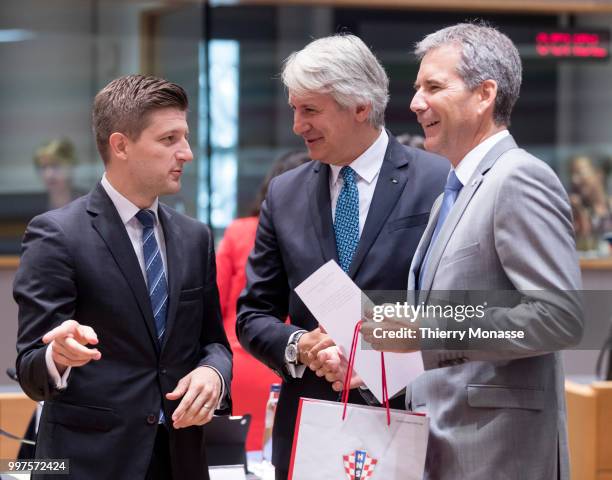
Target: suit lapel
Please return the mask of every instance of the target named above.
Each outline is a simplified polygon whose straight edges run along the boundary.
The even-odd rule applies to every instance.
[[[518,148],[512,136],[508,136],[501,140],[493,146],[485,156],[468,182],[462,189],[452,209],[442,227],[428,261],[426,274],[423,280],[422,291],[427,292],[425,296],[425,301],[427,300],[439,263],[449,241],[458,223],[463,215],[473,196],[481,184],[486,174],[502,154],[513,148]],[[437,214],[434,220],[437,221]],[[433,226],[436,223],[432,220]]]
[[[308,182],[308,194],[311,220],[314,225],[317,237],[325,263],[332,259],[338,262],[331,210],[329,175],[330,170],[329,166],[316,162],[312,170],[312,175]]]
[[[427,251],[438,217],[442,202],[443,194],[440,194],[436,199],[431,210],[429,221],[416,249],[410,269],[408,283],[408,291],[414,291],[416,286],[416,280],[420,270],[422,262]]]
[[[406,152],[393,136],[389,133],[389,141],[378,178],[373,196],[357,249],[351,263],[348,274],[351,278],[355,277],[356,273],[386,222],[388,217],[402,194],[408,177],[408,168],[402,168],[409,164],[409,158]]]
[[[133,247],[124,225],[116,209],[100,183],[92,191],[87,208],[89,213],[93,215],[92,220],[93,227],[102,238],[127,282],[138,304],[141,313],[143,317],[152,342],[157,349],[156,329],[149,296],[145,281]]]

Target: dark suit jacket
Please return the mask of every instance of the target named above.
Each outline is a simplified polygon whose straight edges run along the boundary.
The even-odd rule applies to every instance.
[[[199,222],[159,204],[159,216],[166,242],[169,295],[167,326],[161,349],[157,345],[154,320],[147,289],[136,255],[120,216],[100,184],[90,193],[60,209],[33,218],[24,235],[20,267],[15,277],[14,297],[19,306],[19,317],[17,371],[22,388],[32,399],[45,401],[38,434],[37,458],[70,458],[70,479],[143,479],[151,457],[161,406],[168,420],[180,401],[167,401],[163,396],[174,389],[179,379],[201,364],[213,366],[222,374],[227,389],[231,382],[231,353],[221,321],[217,288],[213,243],[209,229]],[[71,370],[66,390],[57,391],[48,374],[45,359],[46,346],[40,340],[45,333],[70,317],[93,328],[98,336],[102,359]],[[169,424],[171,456],[175,478],[208,478],[201,426],[175,430]]]
[[[273,179],[262,207],[255,245],[247,265],[247,287],[238,301],[237,336],[246,350],[283,376],[283,384],[277,408],[273,436],[273,463],[280,469],[288,469],[299,396],[332,400],[338,399],[330,384],[307,369],[301,379],[290,378],[285,369],[284,352],[290,335],[298,329],[313,330],[318,324],[293,289],[328,260],[337,258],[330,203],[329,166],[316,162],[310,162]],[[362,290],[399,290],[405,293],[411,260],[428,220],[431,207],[438,194],[443,190],[449,165],[445,159],[413,148],[403,147],[389,134],[389,142],[360,241],[349,271],[350,276]],[[360,395],[353,390],[350,402],[365,403]],[[283,324],[288,313],[292,325]],[[400,399],[400,409],[405,407]]]

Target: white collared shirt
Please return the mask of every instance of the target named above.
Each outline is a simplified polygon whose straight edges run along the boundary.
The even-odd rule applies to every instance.
[[[359,194],[359,234],[361,236],[374,193],[380,171],[388,145],[389,138],[387,133],[383,127],[379,136],[369,148],[349,165],[357,173],[356,182]],[[330,194],[332,214],[332,219],[335,220],[335,213],[337,201],[344,182],[340,174],[342,166],[330,165],[331,169],[330,180]]]
[[[462,159],[454,170],[457,177],[464,187],[467,184],[481,162],[494,145],[504,138],[510,135],[509,130],[505,129],[488,138],[474,148]]]
[[[142,241],[142,237],[143,229],[142,225],[135,216],[141,209],[134,204],[115,189],[111,184],[104,173],[101,184],[113,203],[125,227],[137,257],[145,281],[148,286]],[[159,221],[158,212],[158,198],[156,198],[150,207],[146,209],[153,211],[155,215],[154,235],[159,246],[164,268],[164,272],[167,279],[167,261],[165,240],[163,230]]]

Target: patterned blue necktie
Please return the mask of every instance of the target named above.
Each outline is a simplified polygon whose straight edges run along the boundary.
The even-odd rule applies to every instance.
[[[153,311],[157,333],[157,338],[160,345],[165,331],[168,299],[167,286],[160,249],[156,240],[154,232],[155,216],[154,212],[150,210],[140,210],[136,215],[136,217],[143,227],[143,248],[145,267],[150,300]]]
[[[348,272],[353,256],[357,248],[359,240],[359,195],[356,182],[356,173],[351,167],[345,166],[340,170],[340,174],[343,178],[343,186],[338,197],[335,214],[334,228],[337,252],[340,266],[345,272]]]
[[[452,208],[463,185],[456,175],[454,170],[451,170],[448,176],[446,185],[445,185],[443,198],[436,225],[433,233],[425,256],[421,264],[418,280],[417,290],[419,289],[423,282],[428,260],[438,235],[448,215]]]

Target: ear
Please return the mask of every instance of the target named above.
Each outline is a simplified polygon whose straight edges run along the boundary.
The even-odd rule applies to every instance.
[[[109,140],[109,151],[111,158],[114,157],[118,158],[122,160],[126,160],[128,153],[127,154],[129,140],[126,135],[118,132],[115,132],[110,135]]]
[[[497,81],[490,79],[486,80],[478,87],[479,91],[479,113],[483,113],[489,109],[493,110],[497,93]]]
[[[358,122],[362,123],[367,121],[372,108],[370,104],[365,104],[367,105],[357,105],[355,108],[355,117]]]

